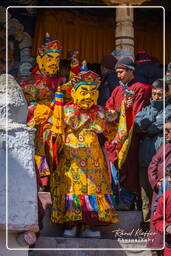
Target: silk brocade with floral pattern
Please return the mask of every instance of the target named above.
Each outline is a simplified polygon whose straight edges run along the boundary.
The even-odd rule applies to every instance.
[[[87,223],[85,216],[93,216],[96,220],[105,222],[114,223],[118,222],[118,217],[115,208],[115,198],[112,192],[106,162],[100,145],[98,141],[97,133],[103,133],[106,125],[104,107],[94,106],[88,110],[79,109],[79,107],[73,104],[67,104],[64,108],[65,120],[66,126],[65,135],[66,137],[62,152],[59,156],[59,162],[56,170],[51,177],[51,189],[53,201],[52,212],[52,222],[59,223],[74,221],[81,221]]]

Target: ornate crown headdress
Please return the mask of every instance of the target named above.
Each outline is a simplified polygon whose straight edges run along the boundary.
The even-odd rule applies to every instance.
[[[41,58],[42,57],[47,53],[50,52],[54,52],[61,53],[62,47],[62,45],[60,41],[56,40],[52,41],[52,40],[49,35],[47,32],[44,40],[44,45],[40,48],[38,50],[38,54]]]
[[[94,73],[95,72],[88,70],[90,71],[88,71],[81,73],[80,73],[76,76],[70,81],[72,86],[75,89],[73,90],[77,90],[78,87],[83,84],[92,85],[96,85],[97,87],[98,88],[100,84],[100,78],[98,74]]]

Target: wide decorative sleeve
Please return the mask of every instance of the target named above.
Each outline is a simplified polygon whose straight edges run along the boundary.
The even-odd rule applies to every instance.
[[[85,128],[92,131],[96,133],[103,133],[106,128],[106,112],[102,106],[93,106],[91,109],[84,111],[78,108],[76,105],[72,104],[70,105],[65,105],[64,109],[65,117],[65,122],[71,129],[76,131],[82,128]],[[117,115],[116,113],[112,113],[112,118],[110,115],[110,121],[115,119],[116,119]]]
[[[51,102],[53,100],[54,94],[51,90],[49,86],[48,87],[48,82],[46,78],[38,75],[36,76],[31,75],[27,80],[20,83],[20,85],[23,91],[25,97],[29,105],[30,104],[43,104],[48,106]]]
[[[22,89],[24,93],[26,99],[28,103],[32,102],[36,102],[37,101],[37,97],[38,91],[37,87],[32,84],[29,84],[24,86],[23,85]]]
[[[104,108],[101,106],[96,106],[96,109],[94,109],[95,113],[95,115],[92,115],[91,121],[89,125],[90,129],[95,132],[99,134],[104,132],[106,125],[106,119],[105,121],[106,114]]]
[[[107,138],[108,140],[105,144],[105,146],[107,150],[109,158],[109,161],[114,162],[117,160],[118,164],[118,169],[122,169],[121,168],[126,159],[131,141],[132,136],[134,119],[132,110],[128,111],[125,109],[125,105],[123,101],[122,100],[121,106],[119,119],[118,119],[112,123],[107,123],[106,129],[104,134]]]
[[[41,124],[40,125],[42,124],[49,119],[52,114],[52,110],[48,107],[44,105],[38,104],[35,109],[34,112],[34,116],[35,124],[37,125]]]
[[[77,130],[84,126],[85,126],[88,121],[89,117],[88,114],[81,113],[79,109],[78,109],[73,105],[65,105],[64,108],[64,119],[67,126],[68,126],[73,130]]]
[[[103,134],[107,139],[109,143],[113,143],[112,142],[117,133],[119,124],[119,119],[118,119],[111,121],[111,114],[113,114],[109,111],[107,111],[106,114],[106,118],[105,129],[103,133]]]

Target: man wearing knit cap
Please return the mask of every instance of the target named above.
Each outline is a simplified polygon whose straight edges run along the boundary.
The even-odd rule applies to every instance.
[[[117,68],[122,69],[127,69],[135,71],[133,70],[135,70],[134,63],[132,59],[128,57],[124,57],[124,58],[119,59],[116,64],[115,67],[115,69],[119,69]]]
[[[120,110],[121,103],[124,97],[124,93],[125,89],[133,90],[134,94],[130,99],[130,106],[127,110],[127,125],[129,128],[129,123],[133,116],[135,116],[142,108],[150,103],[150,85],[145,85],[139,82],[136,82],[134,76],[134,69],[135,71],[134,62],[128,57],[123,58],[119,59],[115,66],[115,70],[119,81],[119,85],[113,91],[111,96],[106,103],[106,108],[111,109]],[[133,134],[131,143],[127,157],[125,162],[120,172],[120,177],[123,181],[123,186],[130,192],[139,193],[138,178],[138,150],[139,140],[137,136]],[[108,152],[109,160],[111,162],[117,167],[117,163],[112,160],[112,147],[106,141],[105,145]]]
[[[134,102],[132,107],[135,116],[142,108],[143,107],[149,104],[150,94],[151,87],[135,81],[134,72],[135,69],[133,60],[128,57],[121,58],[123,59],[118,60],[115,66],[115,69],[117,76],[119,80],[119,85],[121,86],[117,86],[113,91],[111,96],[108,100],[106,104],[106,108],[112,109],[110,108],[118,109],[120,108],[120,104],[123,98],[123,93],[126,88],[130,88],[129,89],[134,91],[135,93]]]
[[[112,92],[114,88],[118,85],[119,81],[116,75],[115,70],[115,65],[117,61],[117,59],[113,56],[110,54],[108,55],[106,55],[102,58],[101,63],[100,69],[101,69],[102,80],[101,84],[99,88],[99,93],[98,104],[102,106],[104,106],[106,102],[111,95]]]

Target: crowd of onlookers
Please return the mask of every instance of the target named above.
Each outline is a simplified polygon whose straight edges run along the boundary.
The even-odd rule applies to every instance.
[[[152,236],[148,243],[148,247],[153,248],[163,248],[163,234],[166,234],[166,242],[164,255],[171,255],[171,70],[169,64],[165,75],[158,61],[142,51],[135,56],[135,61],[129,57],[123,57],[118,60],[113,55],[107,55],[103,57],[101,64],[102,83],[99,89],[99,97],[98,104],[104,106],[108,109],[119,109],[125,88],[129,88],[134,94],[130,107],[133,109],[134,117],[134,128],[131,143],[126,160],[119,174],[120,187],[126,191],[127,195],[135,194],[139,196],[134,198],[134,200],[140,199],[137,203],[143,214],[143,220],[140,227],[145,231],[150,230]],[[108,148],[104,138],[100,138],[100,143],[106,148],[109,156],[111,148]],[[129,108],[127,108],[127,113],[128,117],[127,124],[129,127]],[[129,208],[127,201],[122,207]],[[165,211],[163,213],[164,198],[166,206]],[[163,191],[167,191],[165,198],[163,195]],[[155,251],[160,255],[161,251]]]

